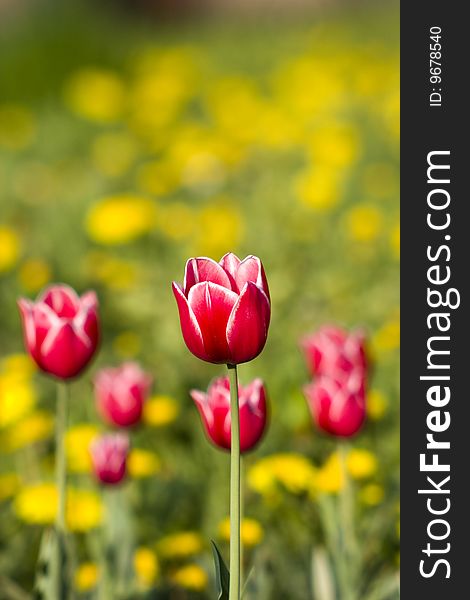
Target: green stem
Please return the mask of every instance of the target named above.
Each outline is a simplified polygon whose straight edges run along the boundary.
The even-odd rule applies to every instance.
[[[347,579],[347,589],[343,591],[344,597],[354,599],[355,595],[356,579],[357,548],[354,525],[354,500],[352,487],[347,466],[347,462],[348,448],[346,442],[339,442],[338,449],[341,466],[343,483],[339,497],[339,503],[341,530],[342,545],[343,549],[342,553],[345,569],[348,574]]]
[[[56,481],[58,497],[58,507],[56,517],[57,545],[58,550],[57,565],[57,599],[62,600],[66,594],[64,587],[65,576],[64,572],[65,562],[65,540],[67,528],[66,525],[66,462],[65,437],[67,422],[68,394],[69,394],[68,385],[63,382],[58,382],[57,387],[56,431]]]
[[[231,429],[231,459],[230,482],[230,575],[229,600],[240,600],[240,566],[241,562],[240,523],[240,446],[239,413],[238,386],[237,369],[236,365],[228,365],[228,370],[230,383]]]

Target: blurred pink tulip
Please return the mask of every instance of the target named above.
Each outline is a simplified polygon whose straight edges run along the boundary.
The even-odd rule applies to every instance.
[[[127,459],[129,451],[129,440],[126,434],[121,433],[103,435],[93,440],[90,446],[90,452],[95,476],[101,483],[109,485],[115,485],[121,482],[126,475],[127,467]]]
[[[231,445],[230,387],[228,376],[215,379],[210,385],[207,393],[197,390],[191,390],[191,396],[195,402],[201,416],[207,436],[215,445],[223,449],[230,449]],[[261,438],[265,430],[267,421],[267,405],[265,388],[261,379],[256,379],[246,386],[239,386],[240,445],[241,453],[246,452],[254,448]]]
[[[308,367],[312,375],[321,376],[325,375],[340,381],[349,376],[352,371],[361,370],[365,372],[367,365],[364,334],[360,331],[349,332],[339,327],[333,326],[324,326],[314,333],[305,337],[301,341],[301,346],[304,352]]]
[[[99,371],[94,380],[94,388],[97,407],[98,411],[105,421],[119,427],[130,427],[141,421],[144,403],[148,396],[152,382],[152,377],[142,369],[137,363],[127,362],[116,368],[105,368]]]
[[[320,429],[329,434],[340,437],[351,437],[359,431],[363,424],[366,416],[365,397],[365,380],[361,371],[357,371],[350,374],[348,378],[340,382],[327,376],[322,376],[304,387],[304,391],[312,417]]]
[[[186,265],[183,287],[173,281],[173,291],[177,302],[183,336],[188,349],[200,359],[214,363],[238,364],[252,360],[260,354],[266,343],[271,311],[268,286],[261,260],[254,256],[249,256],[242,261],[234,254],[228,253],[218,263],[208,258],[191,258]]]
[[[23,298],[19,299],[18,304],[21,315],[26,348],[40,369],[61,379],[68,379],[77,376],[87,365],[96,351],[99,339],[98,302],[95,292],[89,291],[80,297],[70,286],[58,284],[45,289],[35,302]]]

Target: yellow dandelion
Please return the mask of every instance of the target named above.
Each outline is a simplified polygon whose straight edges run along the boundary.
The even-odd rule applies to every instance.
[[[252,466],[248,472],[248,483],[252,489],[263,495],[272,495],[276,490],[278,484],[282,485],[289,491],[296,494],[302,493],[310,490],[314,484],[316,476],[316,469],[308,459],[302,455],[291,453],[275,454],[260,460]]]
[[[44,411],[35,411],[16,422],[12,426],[7,429],[2,437],[2,444],[7,450],[12,452],[22,448],[47,439],[51,437],[54,429],[54,418],[48,413]]]
[[[35,389],[31,381],[23,378],[14,373],[8,373],[4,374],[0,374],[0,427],[4,427],[16,423],[28,414],[34,406],[37,398]]]
[[[14,353],[3,358],[0,363],[0,373],[8,374],[10,377],[16,380],[21,380],[30,379],[38,369],[36,364],[28,354],[22,353]]]
[[[380,390],[376,389],[373,389],[368,392],[366,405],[368,417],[372,420],[376,421],[381,419],[387,411],[388,406],[388,402],[384,394]]]
[[[15,498],[14,507],[17,516],[26,523],[38,525],[46,525],[54,523],[58,505],[58,498],[56,486],[51,483],[39,483],[23,487]],[[72,531],[85,532],[100,525],[103,515],[103,508],[99,496],[95,493],[87,490],[67,489],[67,524]]]
[[[298,177],[295,183],[295,190],[300,200],[303,204],[320,212],[327,212],[337,205],[341,198],[342,188],[342,177],[337,168],[322,164],[318,164],[304,172]]]
[[[399,347],[400,341],[400,323],[398,317],[385,323],[375,334],[372,338],[371,343],[373,352],[381,353],[395,350]]]
[[[37,292],[43,288],[51,281],[52,275],[49,264],[45,260],[38,258],[32,258],[24,261],[20,267],[18,275],[18,279],[21,286],[27,293],[33,293]]]
[[[135,551],[133,559],[134,568],[137,578],[139,586],[146,588],[151,586],[157,579],[160,570],[158,560],[156,554],[151,548],[145,547],[140,547]]]
[[[21,242],[17,233],[10,227],[0,225],[0,273],[8,271],[15,266],[19,258],[21,250]]]
[[[5,473],[0,476],[0,502],[9,498],[13,497],[17,492],[21,486],[21,482],[19,476],[15,473]]]
[[[114,352],[121,358],[132,358],[137,356],[141,350],[141,340],[138,334],[132,331],[124,331],[115,337],[112,343]]]
[[[156,213],[156,206],[154,202],[146,198],[130,194],[125,194],[104,198],[93,205],[88,213],[86,221],[86,228],[91,240],[106,245],[124,244],[131,242],[153,229]]]
[[[92,462],[89,448],[91,443],[100,433],[100,428],[91,424],[84,423],[72,426],[67,431],[65,437],[65,444],[68,468],[73,472],[78,473],[88,473],[92,471]]]
[[[200,554],[204,547],[203,540],[199,533],[192,531],[185,531],[167,535],[157,542],[157,551],[160,556],[166,559],[183,558]]]
[[[36,125],[34,116],[32,112],[24,106],[11,104],[0,105],[0,146],[13,151],[22,149],[30,145],[34,139],[36,132]]]
[[[170,578],[173,583],[184,588],[195,591],[202,591],[207,587],[208,581],[207,573],[197,564],[191,564],[181,567],[173,572]]]
[[[75,572],[74,581],[76,589],[81,592],[87,592],[93,590],[97,586],[98,582],[99,574],[99,570],[98,566],[94,563],[90,562],[85,562],[78,566]]]
[[[153,476],[161,470],[161,463],[159,457],[153,452],[146,450],[137,448],[133,448],[130,452],[128,459],[128,471],[131,476],[135,478],[145,478]]]
[[[102,174],[109,177],[116,177],[121,176],[127,172],[135,161],[138,151],[138,147],[136,142],[133,137],[123,131],[118,133],[106,133],[97,137],[94,142],[92,148],[92,160],[95,167]]]
[[[262,540],[264,536],[264,531],[261,525],[257,520],[249,518],[243,518],[241,526],[241,537],[243,544],[247,547],[252,547],[258,545]],[[219,525],[218,529],[220,538],[227,542],[230,542],[230,517],[226,517]]]
[[[361,491],[359,496],[361,502],[367,506],[375,506],[379,504],[383,501],[385,494],[384,490],[382,486],[378,484],[370,483],[363,487]]]
[[[378,468],[378,462],[376,457],[371,451],[355,448],[350,450],[347,456],[347,467],[350,474],[354,479],[365,479],[375,474]]]
[[[334,451],[328,458],[323,465],[318,471],[316,479],[316,488],[319,492],[334,494],[339,492],[343,488],[344,482],[344,478],[340,458],[338,453]]]
[[[372,242],[377,238],[381,231],[383,219],[380,210],[373,205],[361,204],[352,208],[347,215],[345,221],[345,227],[350,237],[354,240],[361,242]]]
[[[361,147],[359,133],[356,127],[350,123],[332,123],[325,125],[313,132],[312,138],[308,146],[312,164],[322,164],[331,165],[337,168],[345,167],[350,165],[358,158]]]
[[[102,69],[89,68],[81,70],[72,75],[66,85],[64,94],[66,103],[74,113],[82,117],[93,121],[106,123],[114,121],[120,117],[124,109],[125,97],[125,91],[124,84],[118,75],[114,72]]]
[[[176,419],[179,413],[179,405],[174,399],[168,396],[160,395],[151,397],[145,404],[143,416],[144,422],[148,425],[155,427],[160,427],[168,425]]]

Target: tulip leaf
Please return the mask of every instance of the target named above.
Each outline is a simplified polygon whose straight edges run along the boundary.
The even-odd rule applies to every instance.
[[[229,600],[229,588],[230,576],[229,571],[225,564],[221,555],[214,541],[211,541],[213,552],[215,566],[216,576],[217,600]]]

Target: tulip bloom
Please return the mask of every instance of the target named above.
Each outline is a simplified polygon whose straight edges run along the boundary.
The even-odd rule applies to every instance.
[[[69,379],[75,377],[87,366],[96,350],[99,339],[98,304],[95,292],[90,291],[79,297],[71,287],[62,284],[48,287],[35,302],[22,298],[18,301],[23,327],[26,348],[41,370],[51,374],[60,379]]]
[[[362,372],[355,372],[350,375],[347,380],[340,382],[329,377],[323,376],[304,387],[304,391],[312,417],[320,429],[329,434],[340,437],[351,437],[359,431],[363,424],[366,416],[365,397],[365,381]]]
[[[352,372],[361,370],[365,372],[367,368],[367,361],[364,334],[358,330],[350,333],[343,329],[333,326],[324,326],[317,332],[302,339],[301,346],[304,352],[311,375],[331,377],[340,381],[348,377]]]
[[[259,355],[265,345],[270,319],[270,299],[267,281],[260,258],[249,256],[242,261],[232,253],[228,253],[218,263],[208,258],[191,258],[186,265],[183,286],[173,282],[173,290],[178,306],[182,333],[187,347],[194,355],[203,360],[214,363],[224,363],[234,365],[252,360]]]
[[[116,368],[106,368],[99,371],[94,380],[94,388],[97,407],[98,411],[106,422],[119,427],[130,427],[141,421],[144,403],[148,396],[152,382],[152,377],[141,369],[137,363],[127,362]]]
[[[90,451],[94,473],[96,477],[101,483],[109,485],[115,485],[121,482],[126,475],[127,467],[127,460],[129,452],[129,440],[126,434],[121,433],[103,435],[93,440],[90,446]]]
[[[196,389],[190,392],[191,396],[195,402],[201,416],[207,436],[217,446],[223,449],[231,449],[231,443],[230,386],[228,376],[215,379],[210,385],[206,394]],[[265,388],[261,379],[256,379],[246,386],[239,386],[240,447],[241,453],[246,452],[254,448],[261,438],[265,430],[267,419],[267,405]]]

